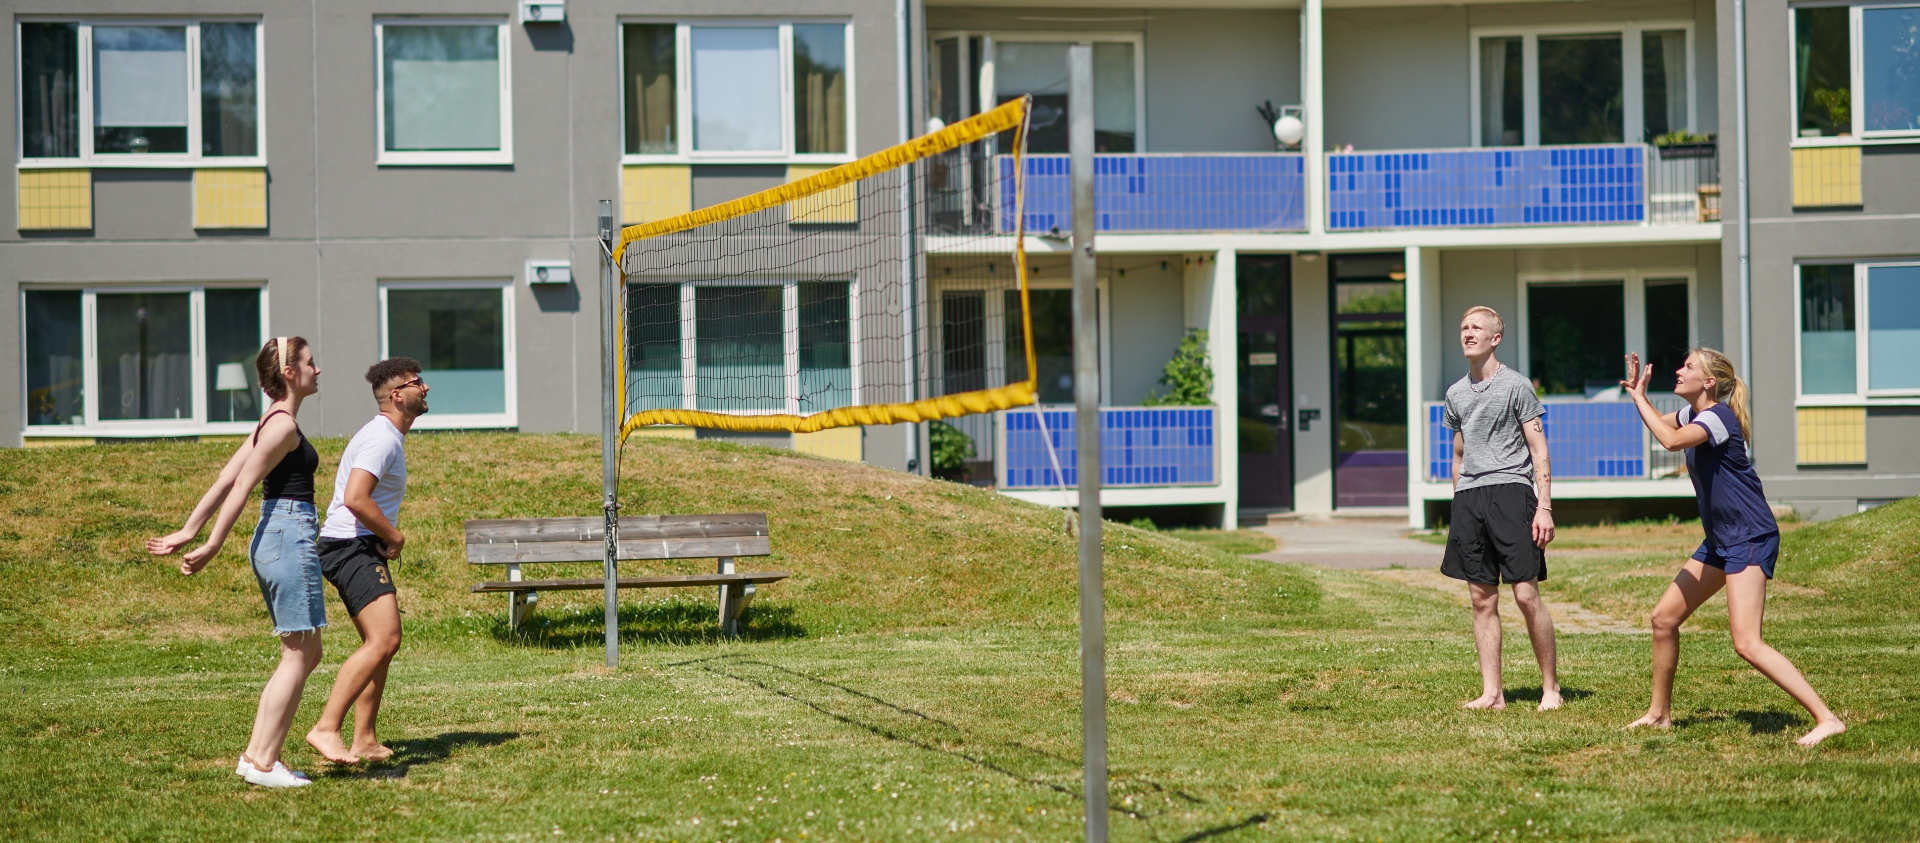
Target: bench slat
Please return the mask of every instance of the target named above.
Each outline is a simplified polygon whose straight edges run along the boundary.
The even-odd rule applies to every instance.
[[[657,540],[679,538],[737,538],[769,535],[765,513],[712,515],[623,516],[619,520],[621,539]],[[550,541],[602,541],[603,519],[598,517],[470,520],[465,522],[466,540],[469,544],[505,541],[533,542]]]
[[[743,583],[762,584],[776,582],[791,576],[786,572],[755,572],[749,573],[621,578],[616,579],[617,588],[651,588],[720,585]],[[561,579],[555,580],[507,582],[486,582],[473,586],[471,592],[478,593],[533,591],[592,590],[604,588],[604,579]]]
[[[623,537],[619,544],[619,561],[771,556],[770,538],[759,536],[739,538],[711,538],[628,540]],[[589,541],[554,541],[467,543],[467,553],[470,564],[521,564],[555,562],[590,562],[603,560],[605,551],[604,539]]]

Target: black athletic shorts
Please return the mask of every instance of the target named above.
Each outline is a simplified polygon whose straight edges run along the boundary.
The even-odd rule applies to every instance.
[[[1452,578],[1485,584],[1513,583],[1547,579],[1544,550],[1533,543],[1532,523],[1538,498],[1530,484],[1503,483],[1468,489],[1456,493],[1452,507],[1452,518],[1441,572]]]
[[[321,537],[318,547],[323,575],[336,589],[350,616],[355,617],[366,607],[382,596],[397,593],[388,569],[387,560],[379,553],[382,543],[377,537],[364,536],[348,540]]]

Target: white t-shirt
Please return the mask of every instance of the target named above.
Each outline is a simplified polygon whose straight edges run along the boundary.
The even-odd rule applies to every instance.
[[[345,504],[345,495],[350,477],[354,469],[366,470],[377,479],[369,497],[391,524],[398,526],[398,514],[404,495],[407,477],[404,449],[404,435],[385,415],[378,415],[353,436],[341,458],[336,475],[335,489],[321,533],[323,538],[344,539],[373,535],[372,531],[361,525]]]

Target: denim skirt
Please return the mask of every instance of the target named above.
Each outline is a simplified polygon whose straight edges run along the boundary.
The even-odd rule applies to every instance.
[[[316,542],[318,527],[316,507],[309,501],[282,498],[263,500],[259,522],[252,537],[249,552],[252,567],[277,634],[283,635],[320,629],[327,625],[322,587],[323,580]]]

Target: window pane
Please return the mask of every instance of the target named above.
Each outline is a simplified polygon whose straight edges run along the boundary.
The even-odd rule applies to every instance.
[[[1029,290],[1034,348],[1038,373],[1037,384],[1038,400],[1042,403],[1071,403],[1075,401],[1073,390],[1073,336],[1072,291],[1063,289]],[[1019,382],[1028,378],[1020,316],[1019,290],[1004,291],[1007,383]]]
[[[1645,131],[1648,141],[1666,133],[1692,129],[1688,124],[1688,84],[1685,31],[1643,32],[1642,75]]]
[[[683,407],[681,284],[631,284],[628,289],[627,334],[628,407],[631,411]]]
[[[1622,46],[1620,35],[1568,36],[1542,37],[1538,40],[1540,137],[1542,144],[1620,143],[1624,137],[1623,115]]]
[[[1868,8],[1862,10],[1863,84],[1862,96],[1865,101],[1865,131],[1896,131],[1920,129],[1920,8],[1910,7]]]
[[[1676,384],[1675,373],[1683,363],[1690,350],[1687,284],[1685,279],[1649,279],[1645,284],[1646,362],[1652,373],[1650,389],[1670,392]]]
[[[1849,10],[1844,6],[1795,9],[1795,53],[1799,135],[1809,137],[1851,135],[1851,90]]]
[[[1002,41],[994,44],[994,91],[999,105],[1031,93],[1033,100],[1026,150],[1037,153],[1068,153],[1067,138],[1067,51],[1070,45],[1062,42],[1036,42]]]
[[[1136,152],[1136,126],[1134,48],[1130,42],[1098,42],[1093,45],[1095,151],[1102,153]]]
[[[388,343],[390,356],[412,358],[422,363],[422,377],[430,387],[429,404],[435,414],[494,414],[506,412],[502,292],[497,288],[452,290],[388,290]]]
[[[1516,146],[1524,143],[1524,124],[1522,38],[1517,37],[1482,39],[1480,61],[1481,142],[1483,146]]]
[[[24,295],[26,343],[26,416],[29,425],[84,425],[83,356],[81,318],[81,293],[77,291],[26,291]]]
[[[255,360],[261,348],[260,293],[258,289],[229,290],[205,291],[206,356],[206,396],[209,421],[239,421],[257,418],[262,410]]]
[[[97,376],[100,389],[99,418],[103,420],[192,418],[192,379],[189,293],[161,294],[101,294],[96,297],[98,364]]]
[[[1531,285],[1528,292],[1529,344],[1532,380],[1548,394],[1585,394],[1618,385],[1625,353],[1624,324],[1624,285],[1617,281],[1596,283]]]
[[[696,288],[696,407],[706,410],[780,410],[785,408],[782,287],[776,286],[714,286]]]
[[[383,30],[385,149],[389,151],[468,151],[501,149],[501,86],[497,27],[491,25],[461,26],[384,25]]]
[[[938,39],[932,45],[928,77],[929,91],[929,113],[949,125],[963,119],[961,101],[964,83],[959,50],[960,39],[956,38]]]
[[[1857,392],[1857,351],[1856,346],[1854,265],[1810,265],[1800,267],[1801,290],[1800,361],[1802,394],[1853,394]]]
[[[101,153],[187,153],[187,60],[185,27],[131,27],[97,26],[92,29],[94,50],[95,151]]]
[[[1291,256],[1259,256],[1247,255],[1239,258],[1236,273],[1237,313],[1243,316],[1273,315],[1284,316],[1289,313],[1290,270]]]
[[[846,86],[845,26],[836,24],[796,24],[792,26],[794,55],[794,109],[796,153],[847,153]]]
[[[986,388],[986,361],[985,294],[981,292],[947,292],[942,295],[942,331],[941,335],[943,394],[972,391]],[[1008,355],[1023,354],[1021,345],[1009,346]],[[1017,321],[1017,307],[1012,313]]]
[[[807,282],[798,285],[799,403],[801,413],[812,413],[851,403],[850,295],[848,282]]]
[[[625,90],[625,151],[629,154],[671,154],[678,151],[675,136],[677,117],[676,47],[675,26],[671,24],[630,24],[623,27],[625,71],[623,75]]]
[[[20,28],[21,50],[21,109],[22,153],[25,158],[78,157],[78,26],[72,23],[21,23]]]
[[[779,151],[783,148],[778,29],[771,27],[695,27],[691,30],[694,149],[701,151]]]
[[[202,131],[203,154],[210,156],[251,156],[258,155],[256,25],[249,23],[207,23],[200,26]]]
[[[1920,331],[1920,266],[1870,267],[1868,276],[1869,320],[1868,346],[1869,390],[1899,389],[1904,390],[1920,389]]]

